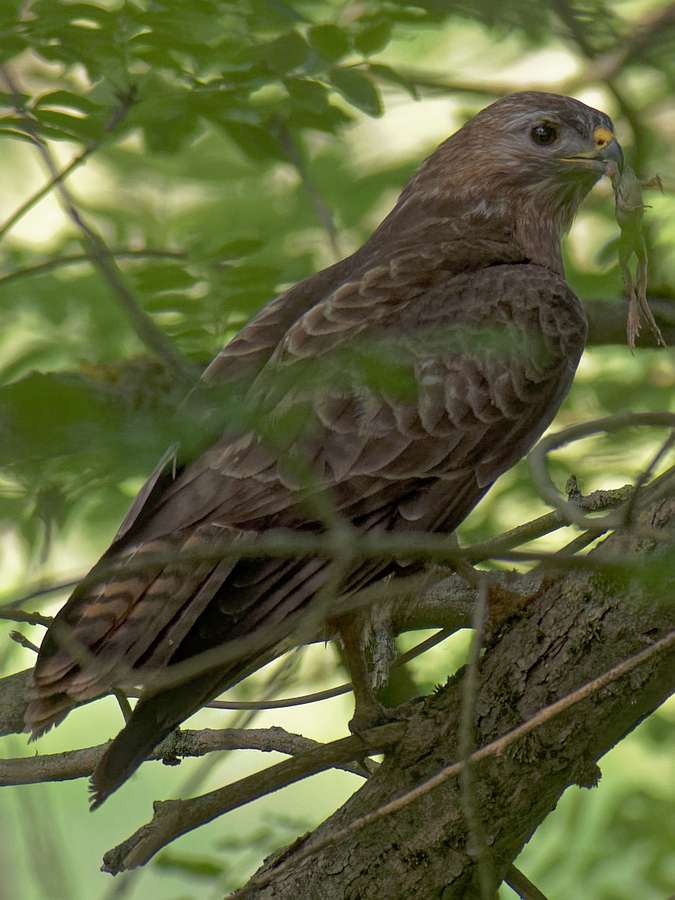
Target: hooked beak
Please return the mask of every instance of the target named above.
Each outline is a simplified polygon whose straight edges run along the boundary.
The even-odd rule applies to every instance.
[[[620,172],[623,168],[624,160],[621,148],[613,133],[603,128],[598,128],[594,133],[594,149],[587,152],[580,153],[573,157],[564,158],[565,162],[577,163],[593,169],[600,174],[604,174],[608,162],[615,162]]]

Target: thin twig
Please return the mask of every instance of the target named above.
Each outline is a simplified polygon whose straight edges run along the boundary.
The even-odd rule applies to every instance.
[[[345,827],[314,842],[310,840],[272,869],[252,879],[242,888],[230,896],[229,900],[241,900],[252,892],[261,889],[275,880],[291,867],[345,839],[354,832],[404,808],[449,779],[458,776],[464,766],[461,761],[445,767],[429,779],[371,812],[356,819]],[[507,748],[522,737],[578,703],[591,697],[607,685],[628,673],[656,655],[675,646],[675,631],[671,631],[648,648],[631,657],[550,705],[543,708],[530,719],[471,754],[467,762],[474,763],[490,757],[502,755]]]
[[[309,704],[333,698],[352,691],[352,684],[349,682],[321,691],[289,698],[277,700],[251,701],[213,701],[205,706],[209,708],[231,710],[259,710],[280,709]],[[444,629],[429,637],[395,659],[391,666],[391,670],[401,667],[411,660],[421,655],[432,647],[447,639],[455,631]]]
[[[521,544],[526,543],[569,524],[568,520],[558,512],[554,511],[483,542],[461,548],[461,557],[471,564],[494,558],[503,558],[501,554]],[[5,618],[1,613],[13,610],[32,600],[49,594],[72,589],[79,584],[90,585],[115,573],[115,568],[100,569],[94,574],[32,591],[0,607],[0,618]],[[621,488],[595,491],[575,499],[575,503],[582,508],[591,511],[613,509],[625,502],[634,488],[631,484]],[[280,542],[289,532],[266,532],[268,540],[259,537],[251,548],[238,547],[231,551],[241,555],[270,554],[278,555],[293,554],[289,544]],[[414,553],[429,551],[433,552],[432,562],[438,560],[437,550],[444,555],[447,541],[443,536],[435,535],[429,543],[423,539],[424,547],[420,552],[419,536],[415,535],[413,545],[406,536],[406,546]],[[325,543],[321,537],[316,542],[310,535],[308,544],[301,535],[298,544],[299,554],[325,552]],[[387,544],[392,539],[397,540],[395,535],[384,534],[374,540],[371,550],[375,552],[377,547],[391,546],[392,557],[402,553],[399,543]],[[168,563],[176,560],[176,554],[153,557],[147,564],[152,565],[164,561]],[[211,558],[211,553],[205,555],[191,556],[191,560]],[[226,553],[220,546],[215,549],[214,557]],[[437,547],[439,539],[443,545],[441,549]],[[135,569],[125,568],[126,573]],[[457,553],[454,543],[451,548]]]
[[[153,820],[120,845],[105,855],[103,870],[114,874],[144,864],[161,848],[179,836],[225,813],[326,769],[342,765],[351,760],[382,751],[398,742],[405,732],[407,724],[403,722],[394,722],[366,731],[360,736],[354,735],[323,745],[224,787],[196,798],[155,803]]]
[[[20,632],[15,630],[10,632],[9,637],[21,646],[34,652],[35,653],[39,653],[39,648],[24,635]]]
[[[296,756],[327,745],[275,726],[270,728],[256,729],[239,728],[190,730],[176,731],[158,745],[148,759],[153,760],[176,760],[180,758],[199,757],[215,752],[235,750],[255,750],[265,752],[275,752]],[[0,760],[0,785],[12,785],[71,780],[90,776],[111,742],[89,748],[39,756]],[[346,760],[335,766],[365,778],[367,773],[361,767]]]
[[[103,240],[94,232],[76,214],[83,237],[83,244],[90,260],[107,283],[118,303],[126,313],[136,333],[141,340],[163,363],[169,371],[186,384],[190,384],[196,380],[198,373],[185,363],[172,342],[155,324],[152,320],[141,308],[126,285],[113,256]]]
[[[593,519],[583,513],[575,503],[563,500],[553,484],[547,469],[547,456],[551,451],[571,442],[599,433],[613,433],[630,427],[647,426],[675,428],[675,413],[634,413],[630,412],[619,414],[573,426],[542,438],[527,457],[534,482],[541,497],[561,512],[568,522],[576,524],[585,529],[598,531],[625,526],[622,513],[611,513],[599,519]]]
[[[521,898],[521,900],[547,900],[546,896],[518,869],[512,863],[507,869],[504,880]]]
[[[50,259],[36,265],[23,267],[0,276],[0,285],[25,277],[30,277],[43,274],[56,268],[63,267],[89,261],[89,256],[84,252]],[[117,248],[110,251],[113,256],[118,259],[129,258],[134,259],[150,258],[187,259],[187,254],[183,252],[163,250],[156,250],[149,248],[137,251],[121,248]]]
[[[31,209],[56,186],[60,184],[95,151],[99,148],[107,136],[112,133],[124,118],[135,101],[136,97],[136,89],[131,89],[125,94],[119,97],[120,101],[103,129],[102,136],[88,144],[81,153],[77,156],[63,169],[59,172],[53,172],[50,180],[20,207],[0,229],[0,239]],[[32,120],[28,118],[26,109],[15,105],[15,110],[24,115],[24,121],[31,124],[28,133],[33,139],[34,144],[39,147],[43,145],[32,126]],[[19,95],[13,78],[6,67],[3,67],[3,74],[8,85],[15,95]]]
[[[128,700],[127,693],[118,688],[112,690],[112,694],[116,699],[120,708],[126,725],[130,720],[133,710]]]
[[[101,145],[102,139],[92,142],[63,169],[52,176],[50,180],[18,209],[10,217],[0,228],[0,239],[27,213],[55,187],[59,184],[88,158]],[[36,145],[40,145],[36,139]]]
[[[341,251],[338,232],[335,226],[333,213],[322,197],[310,175],[300,152],[294,139],[286,124],[279,120],[276,130],[280,146],[290,162],[299,174],[304,189],[310,201],[316,215],[328,236],[335,261],[341,259],[343,255]]]
[[[586,57],[592,60],[596,55],[596,51],[587,40],[582,26],[575,12],[565,0],[552,0],[551,4],[554,11],[566,27],[573,38]]]
[[[654,469],[668,452],[672,449],[675,444],[675,429],[668,436],[646,467],[645,467],[636,481],[635,488],[630,497],[625,507],[622,511],[624,516],[625,527],[632,527],[633,523],[633,516],[639,493],[646,483],[652,478]]]
[[[7,604],[0,606],[0,613],[14,610],[31,600],[43,597],[49,594],[69,590],[77,586],[81,580],[81,579],[72,580],[45,587],[32,589],[28,594],[25,594]]]
[[[28,612],[21,610],[12,610],[5,607],[0,607],[0,620],[6,620],[24,623],[31,625],[40,625],[44,627],[49,627],[53,621],[53,617],[45,616],[38,612]]]
[[[122,661],[105,667],[104,673],[107,683],[128,687],[142,684],[155,691],[182,684],[188,679],[221,665],[276,646],[279,653],[294,646],[312,641],[320,631],[326,614],[325,603],[321,601],[314,609],[297,611],[273,626],[264,627],[238,639],[212,648],[160,671],[154,670],[131,669]],[[379,543],[379,535],[366,535],[361,538],[357,551],[352,551],[355,557],[393,558],[417,556],[422,559],[460,562],[462,557],[446,536],[426,535],[424,541],[418,536],[413,540],[405,535],[388,535],[383,545]],[[318,536],[293,534],[273,536],[271,532],[257,542],[255,551],[251,553],[251,544],[224,547],[212,554],[195,553],[200,561],[212,555],[219,560],[231,555],[243,556],[276,555],[298,556],[324,553],[329,557],[336,552],[336,547]],[[504,560],[545,562],[556,570],[573,568],[635,573],[635,562],[622,556],[601,559],[575,558],[548,553],[511,551],[493,556]],[[81,664],[95,672],[101,669],[96,657],[63,628],[53,636]],[[368,591],[353,594],[349,600],[340,600],[340,614],[353,611],[371,602]],[[126,574],[141,570],[151,563],[148,557],[136,567],[137,557],[125,569]],[[105,575],[100,571],[83,580],[83,584],[99,584],[105,581]],[[656,540],[664,537],[658,530],[644,528],[639,533]],[[186,551],[181,554],[181,561],[186,562],[193,555]],[[595,531],[608,528],[606,517],[603,524]]]
[[[627,65],[639,59],[643,52],[653,44],[655,38],[662,34],[664,30],[675,25],[675,3],[671,3],[662,9],[655,8],[649,11],[643,18],[632,21],[624,39],[618,42],[610,53],[594,57],[589,66],[579,75],[574,77],[574,84],[579,85],[593,81],[605,81],[610,83],[624,70]],[[565,84],[571,85],[572,81]]]
[[[473,564],[492,558],[504,551],[529,542],[568,525],[569,521],[562,513],[556,510],[488,540],[462,549],[462,553],[467,561]],[[628,500],[634,490],[632,485],[626,485],[621,488],[595,491],[588,495],[574,496],[574,504],[583,509],[589,511],[603,511],[619,507]]]

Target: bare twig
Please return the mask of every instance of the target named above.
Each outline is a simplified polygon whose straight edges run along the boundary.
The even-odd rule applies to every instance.
[[[113,874],[144,864],[161,848],[179,836],[229,811],[325,769],[335,767],[368,754],[380,752],[398,741],[406,730],[406,722],[394,722],[366,731],[360,736],[353,735],[313,749],[225,787],[193,799],[158,802],[154,804],[154,815],[152,821],[140,829],[126,841],[105,855],[103,869]]]
[[[280,709],[309,704],[335,697],[352,691],[352,683],[346,683],[328,689],[304,695],[279,700],[253,701],[213,701],[207,705],[208,708],[237,710],[247,710]],[[402,666],[448,638],[455,630],[440,631],[421,642],[395,659],[391,665],[391,671]]]
[[[124,118],[135,101],[136,91],[132,90],[119,97],[119,105],[114,109],[110,118],[104,127],[101,137],[89,143],[80,154],[73,159],[66,167],[59,172],[52,172],[52,178],[47,183],[21,206],[0,228],[0,239],[31,209],[56,186],[60,184],[94,152],[99,148],[107,136],[114,131],[117,126]],[[3,73],[9,87],[17,95],[15,82],[5,66]],[[31,126],[29,133],[38,147],[43,146]],[[25,108],[15,107],[18,112],[23,113],[26,122],[30,122]]]
[[[213,752],[250,749],[265,752],[277,752],[294,756],[325,746],[321,743],[276,726],[269,728],[257,729],[235,728],[221,729],[183,730],[174,732],[155,749],[149,759],[174,761],[180,758],[200,757]],[[40,756],[0,760],[0,785],[29,784],[48,781],[63,781],[86,777],[91,775],[110,742],[90,748]],[[366,773],[362,767],[345,760],[336,766],[352,773],[365,777]]]
[[[556,510],[486,541],[462,549],[464,559],[473,564],[492,558],[512,548],[529,542],[556,530],[569,525],[569,520],[560,512]],[[621,488],[595,491],[588,495],[576,495],[573,502],[582,509],[589,511],[602,511],[619,507],[628,500],[633,490],[633,485],[626,485]]]
[[[52,258],[32,266],[23,267],[0,276],[0,285],[25,277],[29,277],[43,274],[54,269],[89,261],[89,256],[85,253],[78,253]],[[150,248],[135,251],[123,248],[115,248],[110,251],[113,256],[118,259],[128,258],[133,259],[153,258],[186,259],[188,255],[183,252],[154,249]]]
[[[622,511],[626,527],[631,527],[633,524],[633,516],[638,497],[641,490],[652,477],[655,468],[667,453],[672,449],[675,444],[675,429],[668,436],[660,448],[640,474],[636,481],[635,487],[625,507]]]
[[[286,124],[279,120],[276,130],[280,146],[290,162],[299,174],[303,186],[318,219],[328,236],[335,262],[342,258],[342,254],[339,241],[339,236],[335,225],[333,213],[322,197],[310,175],[300,152]]]
[[[127,696],[127,693],[117,688],[112,690],[112,695],[116,698],[126,724],[128,724],[132,714],[133,710]]]
[[[65,179],[89,157],[100,145],[102,141],[98,140],[92,142],[62,170],[53,175],[49,181],[39,190],[34,194],[17,210],[8,219],[0,228],[0,239],[27,213],[55,187]],[[36,145],[40,145],[36,139]]]
[[[519,870],[512,864],[508,867],[504,881],[521,897],[521,900],[547,900],[544,894]]]
[[[461,557],[471,564],[494,558],[503,558],[502,554],[512,548],[540,537],[569,524],[568,519],[559,512],[554,511],[483,542],[461,548]],[[15,610],[23,604],[48,594],[71,589],[82,583],[92,584],[113,574],[115,569],[105,570],[99,569],[96,574],[34,590],[0,607],[0,618],[14,618],[3,614]],[[621,488],[595,491],[575,498],[575,504],[589,511],[601,511],[618,507],[628,499],[634,486],[628,485]],[[251,548],[238,547],[236,554],[249,555],[275,553],[279,555],[292,554],[290,544],[280,543],[288,532],[267,532],[268,540],[259,538]],[[299,554],[325,552],[326,545],[322,538],[315,542],[310,536],[308,544],[303,535],[297,545]],[[444,554],[447,541],[441,537],[444,547],[438,548],[438,536],[433,536],[432,542],[424,541],[425,550],[432,552],[432,560],[440,559],[435,550]],[[384,535],[372,542],[372,549],[386,547],[392,535]],[[170,562],[176,559],[175,555],[153,556],[148,565],[163,561]],[[414,545],[406,538],[406,545],[415,553],[421,552],[418,540],[420,536],[416,536]],[[392,545],[392,555],[401,554],[399,543]],[[216,548],[215,555],[227,554],[226,550]],[[207,559],[211,556],[203,554],[189,558]],[[401,579],[400,584],[407,584],[409,579]],[[16,618],[15,621],[29,621]],[[135,571],[133,567],[125,571]],[[452,549],[457,550],[453,543]]]
[[[40,625],[45,627],[49,627],[53,621],[53,617],[43,615],[37,612],[27,612],[19,609],[13,610],[6,607],[0,607],[0,620],[6,620],[24,623],[31,625]]]
[[[90,260],[106,281],[118,303],[126,313],[137,335],[155,354],[164,364],[168,370],[187,384],[192,384],[199,374],[186,364],[175,348],[173,342],[156,326],[152,320],[140,307],[125,283],[113,256],[103,240],[80,219],[75,212],[83,237],[83,244]]]
[[[625,66],[639,58],[667,28],[672,28],[675,24],[675,2],[663,8],[655,8],[647,12],[645,16],[630,23],[630,27],[624,39],[617,43],[611,52],[602,56],[597,56],[583,74],[585,82],[600,80],[611,82],[623,70]]]
[[[588,41],[584,30],[575,12],[565,0],[552,0],[551,6],[559,18],[566,27],[573,38],[586,57],[590,59],[594,59],[596,55],[596,51]]]
[[[612,433],[629,427],[648,426],[675,428],[675,414],[667,413],[623,413],[573,426],[562,431],[544,436],[527,456],[533,478],[541,497],[557,509],[568,521],[590,531],[600,531],[625,526],[625,517],[621,512],[609,514],[599,519],[594,519],[584,514],[576,504],[562,499],[549,476],[547,468],[547,454],[553,450],[573,441],[603,432]]]
[[[0,606],[0,613],[11,611],[34,599],[43,597],[49,594],[69,590],[75,587],[80,583],[81,579],[77,579],[59,583],[45,587],[32,589],[28,594],[25,594],[7,604]]]
[[[9,635],[10,639],[14,641],[23,647],[37,653],[39,652],[39,648],[24,635],[18,631],[11,631]]]
[[[230,900],[239,900],[264,887],[284,873],[287,869],[343,840],[354,832],[409,805],[450,778],[458,776],[465,764],[460,761],[447,766],[430,778],[375,810],[356,819],[343,828],[313,842],[309,839],[304,846],[285,858],[280,864],[252,879],[240,890],[231,895]],[[675,646],[675,631],[672,631],[643,651],[623,661],[611,669],[550,705],[543,708],[530,719],[471,754],[467,762],[474,763],[489,757],[502,755],[507,748],[522,737],[578,703],[591,697],[607,685],[620,678],[658,654]]]

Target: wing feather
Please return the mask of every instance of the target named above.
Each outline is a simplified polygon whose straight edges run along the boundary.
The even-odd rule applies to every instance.
[[[76,592],[58,617],[101,664],[91,672],[68,660],[68,652],[52,642],[38,661],[27,722],[38,732],[63,717],[68,704],[107,690],[118,666],[157,668],[270,625],[270,648],[275,642],[273,626],[309,604],[329,576],[329,559],[212,559],[217,541],[236,542],[272,526],[318,530],[324,527],[303,495],[317,489],[330,491],[336,509],[360,529],[453,530],[501,472],[522,456],[548,425],[569,385],[586,336],[580,303],[559,275],[534,265],[499,265],[459,274],[430,267],[428,248],[422,261],[411,254],[336,285],[324,276],[327,295],[308,306],[306,292],[293,320],[281,301],[276,301],[233,341],[231,354],[259,372],[248,394],[263,427],[261,432],[226,436],[175,479],[133,533],[133,547],[112,546],[117,558],[167,547],[175,551],[172,563],[115,575],[100,586]],[[243,677],[256,662],[247,658],[228,664],[200,687],[182,692],[181,722],[197,702]],[[391,572],[390,562],[356,562],[342,579],[344,594]],[[231,362],[227,350],[211,364],[209,378],[225,377]],[[181,560],[180,554],[204,546],[210,561]],[[297,463],[309,465],[314,478],[304,482]],[[288,425],[288,412],[301,411],[301,419]],[[292,427],[292,441],[273,430]],[[176,724],[175,715],[166,715],[167,728]],[[392,390],[389,368],[398,387]]]

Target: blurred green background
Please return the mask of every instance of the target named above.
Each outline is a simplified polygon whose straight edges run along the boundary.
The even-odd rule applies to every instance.
[[[178,436],[189,448],[195,424],[177,417],[175,379],[144,346],[99,271],[87,260],[77,228],[53,189],[21,217],[16,214],[51,178],[43,148],[59,171],[85,152],[65,183],[79,215],[105,240],[135,300],[190,365],[203,366],[249,317],[283,288],[355,250],[379,223],[420,161],[476,111],[507,92],[530,88],[570,94],[611,114],[628,160],[642,178],[661,174],[667,193],[647,195],[651,299],[675,300],[675,4],[621,0],[314,2],[274,0],[190,0],[80,3],[0,1],[0,238],[0,605],[82,574],[106,548],[134,496],[160,455]],[[98,871],[102,854],[150,818],[152,800],[213,788],[274,761],[274,756],[244,751],[183,762],[178,770],[150,763],[90,818],[85,781],[0,790],[0,899],[215,898],[240,885],[266,854],[320,822],[360,784],[357,776],[327,772],[225,817],[176,842],[142,871],[112,879]],[[604,759],[602,784],[591,792],[570,788],[516,863],[553,900],[663,900],[675,891],[675,704],[669,702]],[[589,347],[554,429],[618,411],[675,410],[673,353],[618,344]],[[565,244],[568,279],[582,299],[616,300],[616,318],[622,317],[611,186],[603,181],[588,199]],[[560,487],[573,470],[583,491],[620,486],[636,477],[664,435],[633,432],[576,444],[557,454],[552,468]],[[544,513],[523,462],[504,476],[462,527],[462,543],[480,540]],[[123,724],[116,704],[109,698],[78,711],[36,746],[42,754],[107,740]],[[325,741],[345,734],[351,700],[342,697],[313,706],[247,716],[256,726],[277,725]],[[345,674],[332,647],[312,647],[292,659],[281,695],[301,694],[343,682]],[[462,663],[468,638],[461,633],[408,666],[421,694]],[[32,652],[8,640],[15,623],[0,622],[0,664],[3,675],[32,665]],[[244,723],[243,714],[203,711],[189,724],[219,727]],[[259,698],[271,673],[264,670],[230,692],[233,699]],[[0,740],[2,756],[31,755],[23,736]],[[68,594],[62,591],[24,605],[52,614]],[[535,544],[549,550],[575,537],[569,529]],[[416,633],[399,639],[404,650],[425,636]],[[37,644],[41,629],[21,628]]]

